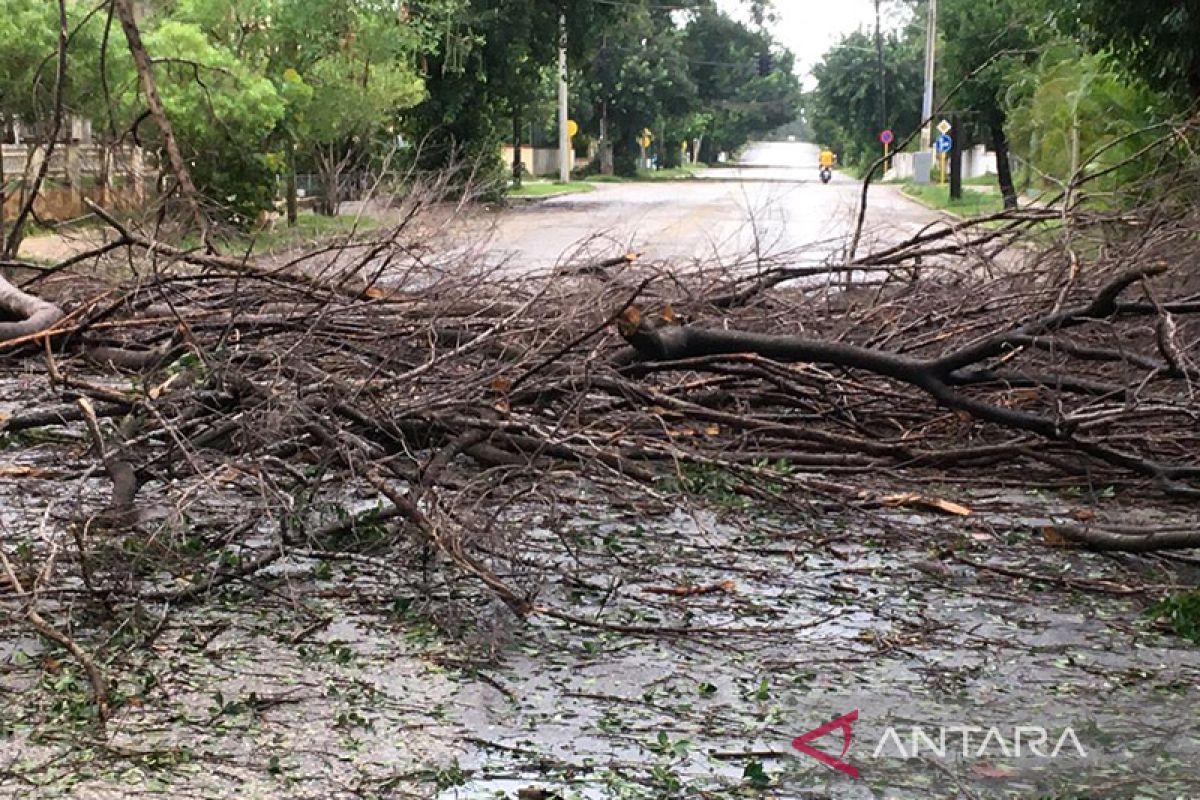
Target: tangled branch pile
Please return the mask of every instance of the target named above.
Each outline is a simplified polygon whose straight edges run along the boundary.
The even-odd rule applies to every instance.
[[[843,286],[844,269],[770,266],[719,274],[616,261],[548,275],[516,276],[503,268],[436,262],[412,240],[414,213],[387,235],[326,248],[278,266],[178,251],[118,225],[118,243],[149,270],[119,287],[71,278],[68,315],[45,336],[10,339],[6,359],[45,354],[48,378],[2,426],[7,436],[95,417],[115,420],[108,429],[92,424],[92,439],[114,489],[106,506],[82,517],[83,528],[149,526],[163,542],[205,507],[222,548],[232,536],[269,532],[277,545],[258,560],[213,572],[212,581],[260,568],[293,543],[351,529],[362,517],[395,519],[524,613],[534,609],[533,593],[498,579],[503,552],[487,544],[502,509],[534,494],[655,493],[687,479],[689,469],[720,467],[737,476],[737,491],[777,501],[803,491],[854,494],[832,474],[987,469],[998,481],[1133,488],[1192,497],[1198,492],[1195,362],[1200,297],[1194,219],[1142,220],[1143,234],[1100,249],[1090,237],[1115,224],[1113,218],[1072,219],[1073,248],[1093,247],[1087,266],[1062,248],[1012,250],[1008,243],[1048,217],[1042,211],[1009,218],[996,228],[970,224],[941,228],[856,262],[857,282]],[[1150,537],[1082,528],[1071,533],[1096,546],[1139,549],[1195,545],[1195,534],[1164,532]],[[136,594],[148,588],[123,573],[120,590]],[[796,469],[786,476],[762,466],[782,459]],[[231,495],[244,509],[229,513]]]
[[[414,191],[390,231],[333,243],[287,260],[248,260],[174,248],[96,209],[115,232],[110,242],[27,281],[24,288],[57,300],[5,332],[0,358],[24,367],[0,427],[6,449],[21,454],[4,471],[44,497],[5,519],[19,541],[51,541],[41,569],[4,559],[3,583],[21,597],[39,598],[59,550],[74,545],[74,589],[110,608],[191,601],[300,553],[320,559],[368,550],[402,566],[428,596],[455,596],[462,580],[498,598],[519,616],[540,614],[573,624],[637,632],[636,624],[574,614],[538,592],[572,550],[532,556],[522,548],[530,510],[594,503],[670,509],[679,495],[709,488],[779,507],[878,507],[898,481],[984,478],[990,485],[1039,486],[1194,498],[1200,489],[1195,356],[1200,335],[1196,214],[1025,211],[935,228],[849,263],[797,266],[797,254],[733,265],[676,267],[623,257],[537,274],[470,260],[422,226],[423,212],[445,208]],[[1110,518],[1055,528],[1062,537],[1094,548],[1140,551],[1198,547],[1200,535],[1189,529],[1143,530]],[[30,604],[26,618],[41,633],[67,647],[88,670],[102,721],[106,712],[104,680],[86,655]],[[90,277],[101,262],[132,275],[119,283]],[[75,499],[64,509],[62,486],[74,486]]]

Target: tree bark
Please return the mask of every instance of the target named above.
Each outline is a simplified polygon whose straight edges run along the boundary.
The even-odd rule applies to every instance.
[[[522,184],[523,171],[522,150],[522,110],[519,103],[514,103],[512,120],[513,128],[513,146],[514,150],[512,166],[512,173],[513,187],[519,189]]]
[[[147,102],[150,113],[159,128],[172,170],[178,183],[183,200],[188,207],[206,245],[208,241],[208,224],[201,207],[199,194],[193,182],[176,140],[172,125],[159,95],[151,60],[140,37],[132,0],[113,0],[115,12],[122,26]]]
[[[784,363],[809,362],[865,371],[916,387],[944,407],[966,412],[977,419],[1037,435],[1053,441],[1068,442],[1098,459],[1160,479],[1172,479],[1188,469],[1142,459],[1076,436],[1073,426],[1059,419],[988,402],[959,391],[955,387],[996,380],[1014,385],[1045,385],[1064,391],[1091,393],[1100,388],[1093,382],[1027,373],[998,376],[981,366],[1007,352],[1015,341],[1104,319],[1118,312],[1118,297],[1134,283],[1167,270],[1165,263],[1122,272],[1100,288],[1089,302],[1061,309],[978,340],[938,357],[922,358],[842,342],[789,335],[762,334],[735,330],[659,324],[632,306],[625,308],[617,320],[618,331],[644,361],[669,361],[749,353]]]
[[[67,50],[69,38],[65,0],[58,0],[58,15],[59,21],[57,67],[52,124],[46,141],[44,157],[40,163],[32,185],[27,188],[24,201],[15,218],[4,244],[4,255],[10,259],[16,259],[24,233],[24,225],[34,206],[49,169],[51,157],[61,131],[64,113],[64,95],[67,72]]]
[[[3,154],[3,146],[7,137],[8,121],[8,115],[3,113],[0,117],[0,242],[5,241],[6,219],[5,208],[8,196],[6,186],[6,175]]]
[[[293,227],[297,224],[298,208],[296,177],[295,144],[290,132],[285,139],[286,159],[287,163],[286,188],[286,215],[288,227]]]
[[[337,215],[340,202],[340,178],[346,162],[345,158],[339,157],[336,151],[336,145],[330,145],[326,149],[318,148],[318,167],[321,177],[322,198],[317,210],[323,215],[332,217]]]
[[[1200,532],[1192,530],[1158,531],[1147,530],[1137,531],[1127,530],[1117,531],[1103,530],[1085,526],[1068,525],[1064,526],[1052,526],[1054,531],[1065,538],[1080,543],[1093,550],[1140,553],[1154,552],[1168,550],[1191,549],[1200,547]]]
[[[1012,175],[1008,143],[1002,120],[991,124],[991,130],[996,156],[998,180],[1006,209],[1017,209],[1017,195]]]

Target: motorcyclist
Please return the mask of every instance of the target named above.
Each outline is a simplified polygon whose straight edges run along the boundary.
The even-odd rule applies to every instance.
[[[827,147],[822,147],[819,156],[819,176],[823,184],[827,183],[831,180],[832,174],[832,167],[836,160],[835,154]]]

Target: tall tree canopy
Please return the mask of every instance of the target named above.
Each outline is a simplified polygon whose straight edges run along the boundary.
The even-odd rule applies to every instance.
[[[817,85],[809,95],[807,104],[815,136],[821,144],[838,149],[845,163],[859,164],[879,156],[879,117],[880,99],[879,66],[873,37],[859,30],[843,37],[813,70]],[[883,42],[885,84],[888,112],[887,126],[903,136],[916,129],[920,122],[920,101],[922,89],[923,43],[912,27],[886,36]]]
[[[1200,7],[1196,3],[1177,0],[1073,0],[1073,2],[1052,4],[1070,33],[1080,34],[1100,47],[1110,47],[1133,67],[1141,78],[1160,90],[1192,100],[1200,97]]]

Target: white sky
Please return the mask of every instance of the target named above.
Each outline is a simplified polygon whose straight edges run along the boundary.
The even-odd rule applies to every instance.
[[[810,71],[828,48],[843,35],[864,26],[873,32],[875,21],[874,0],[775,0],[774,4],[777,21],[770,30],[778,41],[793,52],[797,58],[797,71],[808,86],[812,83]],[[881,17],[884,29],[894,28],[898,24],[896,4],[883,0]],[[749,19],[743,0],[718,0],[725,11],[743,19]]]

